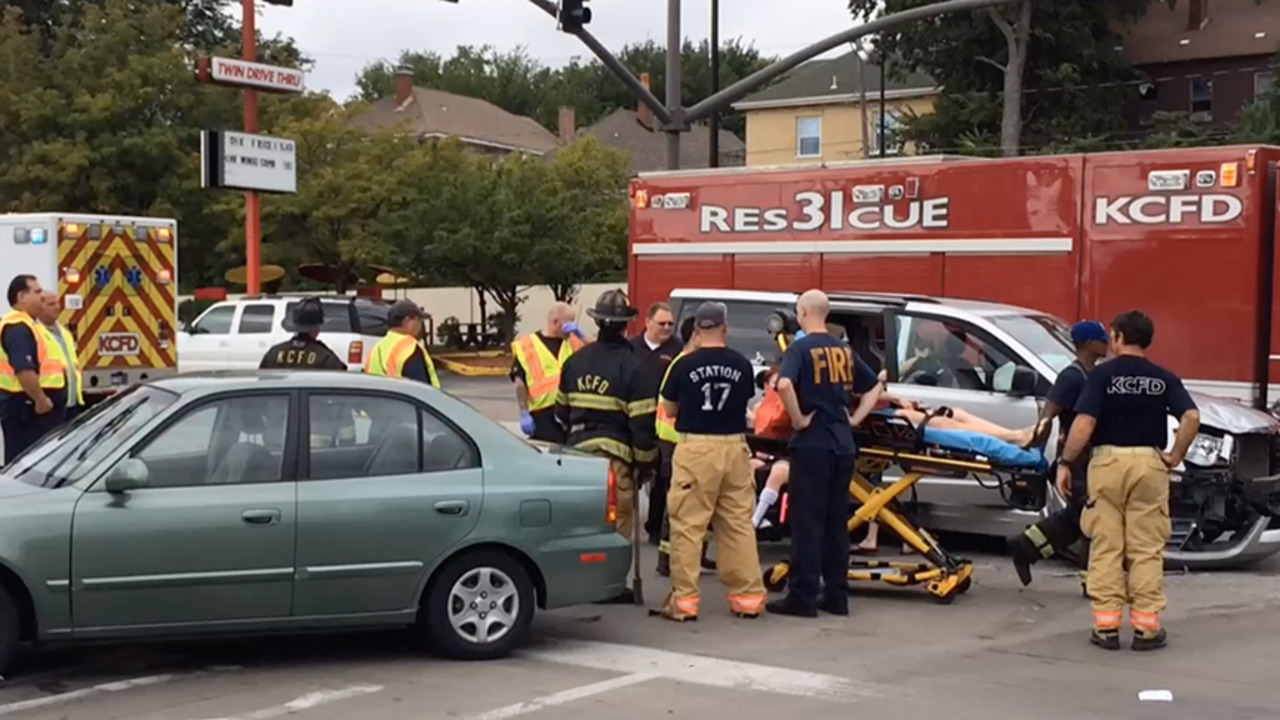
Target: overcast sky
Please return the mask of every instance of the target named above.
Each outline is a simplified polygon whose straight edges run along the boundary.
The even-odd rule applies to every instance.
[[[291,35],[317,64],[306,82],[309,90],[327,90],[342,100],[355,92],[354,78],[364,65],[384,58],[394,60],[401,50],[432,50],[449,55],[457,45],[493,45],[504,50],[523,45],[529,53],[549,65],[561,65],[576,56],[589,60],[590,52],[574,37],[556,31],[555,21],[526,0],[460,0],[456,5],[438,0],[296,0],[293,7],[263,6],[258,20],[260,33]],[[785,55],[853,23],[844,0],[721,0],[721,40],[740,37],[768,55]],[[651,39],[665,44],[667,3],[662,0],[588,0],[594,16],[588,29],[613,51],[628,42]],[[684,37],[706,38],[710,31],[710,0],[683,0],[682,27]]]

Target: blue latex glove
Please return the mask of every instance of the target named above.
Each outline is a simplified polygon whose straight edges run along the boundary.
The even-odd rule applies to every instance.
[[[573,322],[567,322],[562,325],[562,330],[566,333],[574,334],[581,339],[583,338],[583,334],[580,328]]]
[[[534,421],[529,411],[525,410],[520,413],[520,428],[526,435],[530,437],[534,434],[535,428]]]
[[[803,330],[798,330],[793,336],[792,342],[797,341],[806,336]]]

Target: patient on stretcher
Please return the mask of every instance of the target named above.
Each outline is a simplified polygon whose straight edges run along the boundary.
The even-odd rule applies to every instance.
[[[1040,437],[1048,426],[1048,421],[1042,421],[1030,427],[1018,429],[1010,429],[985,420],[959,408],[946,408],[942,414],[935,415],[927,422],[930,428],[942,430],[958,430],[985,434],[1024,449],[1031,447]],[[918,428],[926,418],[926,410],[914,401],[904,399],[882,392],[881,400],[874,411],[902,418]],[[882,370],[878,377],[883,386],[887,380],[887,373]]]

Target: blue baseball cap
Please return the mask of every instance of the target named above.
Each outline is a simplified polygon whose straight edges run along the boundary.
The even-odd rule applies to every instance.
[[[1087,320],[1076,323],[1071,330],[1071,335],[1073,343],[1078,346],[1090,341],[1108,342],[1110,338],[1109,333],[1106,328],[1101,322],[1094,320]]]

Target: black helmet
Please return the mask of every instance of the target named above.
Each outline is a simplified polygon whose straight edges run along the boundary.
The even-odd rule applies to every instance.
[[[314,297],[303,298],[295,307],[293,314],[293,321],[296,326],[303,328],[321,327],[324,323],[324,313],[323,306],[319,299]]]
[[[630,305],[627,295],[622,290],[609,290],[600,295],[594,308],[588,310],[587,314],[599,324],[626,324],[638,316],[638,311]]]

